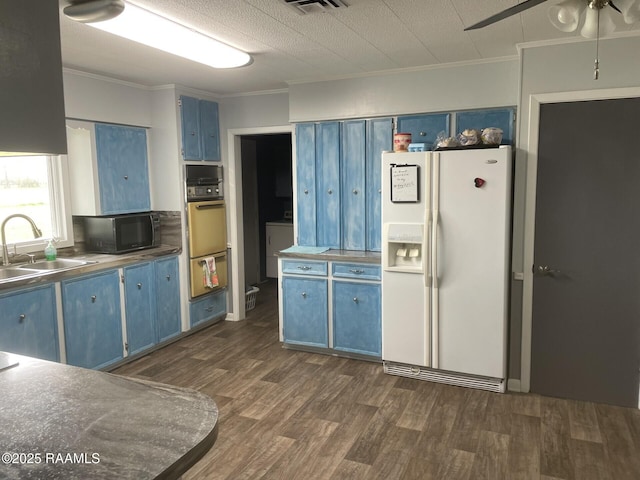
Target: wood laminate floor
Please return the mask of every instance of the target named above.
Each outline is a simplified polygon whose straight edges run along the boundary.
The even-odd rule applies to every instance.
[[[380,364],[283,349],[278,341],[276,283],[261,284],[255,309],[249,312],[247,321],[218,323],[120,368],[114,373],[193,388],[213,396],[220,409],[219,439],[210,452],[184,476],[184,480],[203,479],[311,479],[448,479],[513,479],[640,480],[640,414],[639,410],[525,394],[498,394],[385,375]]]

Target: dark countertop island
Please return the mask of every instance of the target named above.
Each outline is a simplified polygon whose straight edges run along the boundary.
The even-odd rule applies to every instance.
[[[0,382],[0,479],[28,479],[94,480],[101,479],[177,479],[201,458],[216,442],[218,410],[214,400],[198,391],[151,382],[0,352]]]

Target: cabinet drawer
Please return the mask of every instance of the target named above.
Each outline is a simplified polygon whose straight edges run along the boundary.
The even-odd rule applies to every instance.
[[[282,267],[283,273],[319,276],[326,276],[328,271],[327,262],[321,262],[297,260],[282,260]]]
[[[199,324],[213,319],[226,314],[226,290],[223,290],[192,302],[190,305],[190,323],[192,327]]]
[[[381,267],[378,265],[354,264],[348,263],[334,263],[332,266],[332,274],[334,277],[357,278],[372,280],[381,280]]]

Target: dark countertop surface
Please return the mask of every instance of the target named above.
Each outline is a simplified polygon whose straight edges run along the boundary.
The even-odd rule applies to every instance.
[[[0,478],[9,480],[36,479],[92,480],[109,479],[177,479],[202,457],[215,443],[217,436],[218,409],[212,398],[193,390],[151,382],[0,352],[0,357],[18,361],[18,365],[0,369],[0,448]]]
[[[298,251],[280,251],[277,256],[284,258],[300,258],[309,260],[326,261],[352,262],[361,263],[381,264],[381,252],[351,250],[329,249],[323,252],[317,253],[309,253],[307,250],[321,249],[321,247],[297,247]],[[293,250],[294,246],[287,250]]]
[[[26,276],[0,280],[0,293],[17,288],[26,288],[47,283],[55,282],[105,269],[114,269],[137,263],[156,260],[160,257],[181,253],[181,248],[167,245],[161,245],[156,247],[118,255],[87,253],[72,256],[66,255],[57,257],[60,259],[69,258],[76,260],[86,260],[93,263],[69,269],[47,272],[40,272]],[[17,262],[9,267],[23,266],[28,268],[28,263],[21,263]]]

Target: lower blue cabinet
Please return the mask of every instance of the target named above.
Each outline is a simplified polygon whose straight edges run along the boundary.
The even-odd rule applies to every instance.
[[[155,260],[155,266],[156,321],[158,342],[162,342],[177,335],[181,332],[179,280],[178,258],[174,256],[170,258]]]
[[[297,344],[318,347],[328,348],[328,314],[327,279],[309,278],[284,277],[282,281],[283,295],[283,334],[285,343]]]
[[[0,300],[0,350],[17,354],[30,356],[51,361],[59,361],[58,334],[56,309],[55,288],[53,283],[45,286],[11,294],[1,295]]]
[[[190,323],[192,327],[208,321],[226,314],[226,298],[227,292],[226,289],[203,296],[194,300],[190,303]]]
[[[103,368],[123,358],[123,352],[119,282],[119,274],[117,270],[110,270],[96,274],[76,278],[61,282],[62,289],[64,324],[67,359],[68,364],[89,368]]]
[[[124,280],[127,344],[127,350],[129,355],[135,354],[154,346],[157,342],[156,322],[154,301],[155,297],[153,277],[153,263],[148,263],[132,265],[124,268]]]
[[[381,288],[379,284],[373,284],[338,281],[333,281],[333,348],[342,351],[381,357]]]

